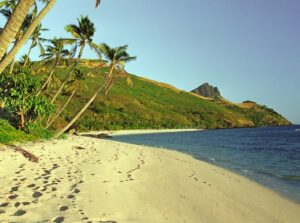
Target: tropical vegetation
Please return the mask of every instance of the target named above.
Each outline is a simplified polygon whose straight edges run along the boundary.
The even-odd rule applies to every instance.
[[[94,23],[86,16],[79,16],[77,23],[66,25],[65,29],[69,36],[49,39],[43,38],[45,29],[41,23],[42,20],[55,4],[57,0],[1,0],[0,5],[0,12],[7,20],[5,26],[0,28],[0,143],[8,143],[15,140],[20,141],[32,140],[40,138],[59,137],[65,132],[73,128],[81,130],[155,128],[223,128],[289,124],[288,121],[271,109],[255,104],[250,106],[238,105],[222,100],[207,100],[190,93],[181,91],[167,85],[144,79],[128,73],[125,68],[127,63],[137,59],[129,55],[127,45],[116,47],[112,47],[104,43],[99,44],[94,38],[96,31]],[[82,56],[87,46],[91,48],[99,58],[95,60],[83,60]],[[28,51],[19,61],[15,61],[16,55],[27,42],[29,43]],[[32,62],[30,58],[35,47],[39,47],[41,61]],[[95,0],[96,7],[100,5],[100,0]]]

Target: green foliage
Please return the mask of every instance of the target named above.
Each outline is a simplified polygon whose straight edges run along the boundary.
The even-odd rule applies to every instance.
[[[40,96],[36,96],[37,91],[41,87],[39,81],[34,77],[33,77],[28,69],[20,68],[19,72],[13,74],[3,73],[0,77],[0,96],[3,106],[4,110],[12,115],[12,120],[14,125],[19,128],[24,129],[26,124],[32,121],[34,121],[43,117],[47,117],[54,112],[54,108],[45,98]]]
[[[7,144],[15,141],[22,142],[32,140],[34,139],[34,136],[26,134],[27,133],[17,130],[12,126],[10,124],[7,120],[4,120],[0,119],[0,143],[5,144]]]
[[[250,109],[242,108],[236,105],[226,103],[222,101],[215,101],[202,99],[190,94],[186,92],[175,90],[133,75],[129,75],[134,86],[129,86],[126,79],[127,76],[115,71],[116,81],[109,94],[105,97],[100,95],[88,109],[80,119],[76,122],[72,128],[78,128],[84,130],[110,130],[129,129],[192,128],[221,128],[248,127],[262,125],[278,125],[289,124],[289,122],[281,116],[273,114],[271,111],[262,107]],[[82,61],[79,66],[80,70],[87,76],[83,82],[89,87],[80,91],[79,92],[54,124],[54,128],[58,129],[72,118],[86,102],[95,91],[99,84],[103,83],[106,77],[109,67],[86,66],[86,61]],[[59,78],[63,80],[68,70],[60,67],[57,73]],[[57,102],[61,107],[67,99],[69,95],[60,95]]]
[[[36,137],[37,138],[45,139],[49,139],[53,136],[53,132],[48,130],[44,129],[42,122],[38,121],[34,122],[32,121],[28,121],[25,128],[25,132],[26,132]]]

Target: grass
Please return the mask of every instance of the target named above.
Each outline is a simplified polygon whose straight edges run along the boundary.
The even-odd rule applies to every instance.
[[[133,86],[128,85],[127,78],[120,74],[107,97],[99,96],[80,119],[74,124],[73,128],[77,128],[85,130],[115,130],[119,129],[176,128],[222,128],[245,127],[276,125],[286,125],[290,124],[286,119],[271,109],[256,104],[252,108],[247,108],[223,101],[207,100],[179,90],[166,85],[149,80],[133,75],[129,75],[132,81]],[[103,67],[99,67],[87,66],[82,63],[79,67],[87,76],[84,82],[88,88],[78,93],[58,120],[53,125],[54,129],[60,128],[68,122],[79,110],[86,102],[94,92],[97,87],[104,81],[107,68]],[[70,94],[65,93],[58,98],[57,106],[62,106]],[[63,79],[66,77],[68,70],[61,68],[56,73],[59,79]],[[42,78],[47,72],[37,73],[37,77]]]
[[[0,144],[8,144],[14,142],[23,142],[30,141],[35,139],[35,136],[27,134],[25,132],[17,130],[14,127],[10,125],[8,121],[1,119],[0,120]]]
[[[234,128],[279,125],[289,125],[291,123],[272,109],[252,102],[250,106],[246,103],[238,105],[225,100],[213,100],[196,96],[190,93],[179,90],[167,84],[157,82],[143,78],[130,74],[128,76],[121,73],[117,75],[116,82],[107,96],[99,95],[93,103],[76,123],[71,127],[81,130],[109,130],[132,129],[201,128],[207,129],[220,128]],[[86,76],[83,85],[88,86],[76,94],[69,105],[52,126],[52,131],[39,130],[32,134],[27,134],[14,128],[6,121],[0,119],[0,143],[5,144],[17,141],[25,142],[25,141],[51,138],[53,130],[59,129],[66,125],[89,99],[94,93],[95,89],[104,82],[107,74],[107,67],[98,67],[96,61],[91,61],[85,60],[80,63],[79,68]],[[37,78],[41,80],[45,80],[52,65],[45,66],[38,62],[33,63],[33,70]],[[60,66],[55,73],[56,79],[63,80],[67,77],[68,71],[65,67]],[[62,106],[71,94],[64,90],[55,104],[58,108]],[[49,99],[53,96],[56,90],[55,87],[45,94]],[[129,76],[133,84],[129,86],[127,78]]]

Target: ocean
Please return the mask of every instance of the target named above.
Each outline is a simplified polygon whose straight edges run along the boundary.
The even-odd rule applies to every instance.
[[[174,150],[189,154],[196,158],[230,170],[249,178],[299,203],[300,203],[300,126],[285,126],[283,127],[270,127],[252,128],[236,129],[208,130],[187,132],[169,133],[126,135],[115,136],[112,140],[130,143]]]

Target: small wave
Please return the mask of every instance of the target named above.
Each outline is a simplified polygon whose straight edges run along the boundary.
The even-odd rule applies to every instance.
[[[254,173],[254,171],[252,170],[242,169],[241,171],[246,174],[251,175],[255,174]]]
[[[284,175],[286,176],[280,176],[280,178],[290,181],[300,181],[300,176]]]
[[[211,157],[213,158],[209,157],[208,159],[210,159],[208,160],[214,163],[215,162],[215,158]]]

